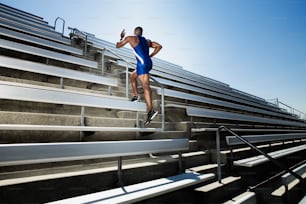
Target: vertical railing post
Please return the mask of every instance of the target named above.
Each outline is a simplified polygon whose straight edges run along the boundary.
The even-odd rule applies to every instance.
[[[85,38],[84,51],[84,56],[87,56],[87,44],[88,38],[87,34],[85,34]]]
[[[217,171],[218,181],[220,184],[222,179],[221,170],[221,159],[220,144],[220,132],[223,127],[222,126],[218,128],[216,134],[216,146],[217,162]]]
[[[81,108],[81,119],[80,120],[81,126],[85,126],[85,108],[83,105]],[[80,141],[83,141],[84,135],[85,137],[84,131],[80,131]]]
[[[64,89],[64,80],[62,76],[60,79],[60,88],[63,89]]]
[[[101,75],[104,76],[105,62],[105,49],[103,49],[101,53]]]
[[[179,152],[178,156],[179,154],[179,172],[182,173],[185,171],[183,165],[183,163],[182,152]]]
[[[129,93],[128,88],[129,88],[128,85],[128,73],[129,75],[128,70],[128,61],[126,64],[126,96],[128,99],[128,91]]]
[[[164,94],[164,88],[165,87],[161,86],[161,105],[162,119],[162,129],[164,132],[165,128],[165,109],[164,105],[165,107]]]
[[[118,160],[118,168],[117,172],[118,180],[118,185],[121,187],[125,186],[124,185],[123,179],[122,164],[122,157],[119,157]]]

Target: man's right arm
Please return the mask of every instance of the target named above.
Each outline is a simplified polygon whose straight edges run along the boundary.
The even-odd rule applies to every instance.
[[[128,42],[129,44],[129,36],[125,38],[121,41],[116,43],[116,48],[120,48],[127,44]]]
[[[122,41],[116,43],[116,48],[120,48],[124,46],[128,43],[130,44],[133,49],[138,43],[138,41],[137,43],[138,38],[134,36],[129,36],[125,37]]]

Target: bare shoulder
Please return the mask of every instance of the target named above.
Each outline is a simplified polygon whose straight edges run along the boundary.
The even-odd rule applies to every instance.
[[[136,47],[138,43],[138,38],[135,36],[127,36],[126,38],[132,47]]]

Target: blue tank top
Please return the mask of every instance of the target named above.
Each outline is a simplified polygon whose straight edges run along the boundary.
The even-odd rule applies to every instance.
[[[150,66],[151,65],[152,67],[152,62],[150,57],[149,54],[149,46],[148,46],[146,38],[145,38],[141,36],[137,36],[139,40],[138,46],[134,47],[134,53],[136,57],[137,61],[137,63],[139,63],[143,65],[145,64]]]

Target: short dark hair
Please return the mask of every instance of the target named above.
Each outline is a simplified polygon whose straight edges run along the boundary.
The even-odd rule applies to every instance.
[[[139,26],[134,29],[137,30],[139,29],[141,34],[143,33],[143,28]]]

